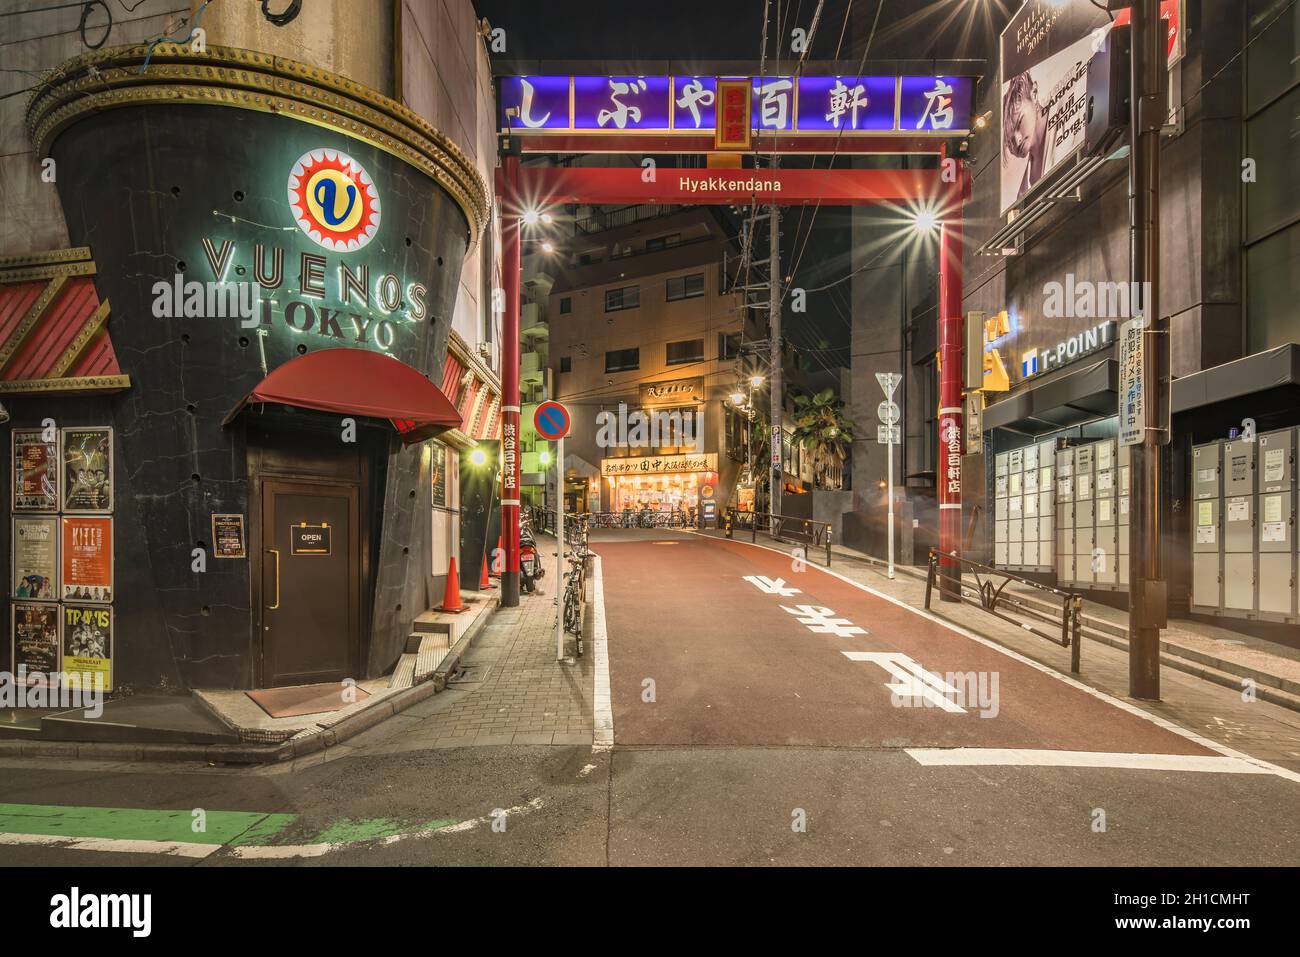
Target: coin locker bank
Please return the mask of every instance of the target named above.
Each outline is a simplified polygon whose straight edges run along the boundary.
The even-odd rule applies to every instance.
[[[1287,428],[1248,438],[1210,442],[1193,447],[1191,485],[1193,493],[1192,580],[1191,611],[1202,614],[1290,623],[1300,621],[1296,587],[1298,568],[1296,527],[1296,429]]]

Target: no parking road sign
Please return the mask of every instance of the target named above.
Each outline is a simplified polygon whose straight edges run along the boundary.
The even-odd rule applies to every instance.
[[[534,424],[537,434],[542,438],[548,441],[554,441],[562,439],[569,433],[571,425],[571,416],[568,409],[559,402],[547,401],[540,404],[534,413]]]

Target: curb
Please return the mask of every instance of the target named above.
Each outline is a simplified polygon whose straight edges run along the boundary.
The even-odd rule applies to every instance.
[[[73,742],[0,740],[0,757],[14,756],[139,761],[175,761],[249,765],[281,763],[322,751],[375,727],[392,717],[442,691],[477,636],[501,607],[495,602],[462,636],[451,649],[429,679],[345,718],[332,727],[274,745],[242,744],[210,745],[160,744],[135,744],[128,742]]]

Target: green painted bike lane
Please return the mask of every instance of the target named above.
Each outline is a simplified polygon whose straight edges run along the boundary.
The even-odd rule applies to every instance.
[[[339,818],[306,840],[294,827],[300,819],[298,814],[198,809],[157,809],[0,803],[0,842],[21,843],[24,836],[76,839],[99,839],[111,841],[177,843],[235,847],[274,846],[291,843],[320,844],[350,844],[437,829],[461,823],[451,818],[414,823],[385,818]]]

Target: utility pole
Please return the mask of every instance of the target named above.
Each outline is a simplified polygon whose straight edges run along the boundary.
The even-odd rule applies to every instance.
[[[1130,526],[1129,681],[1131,697],[1158,701],[1160,693],[1159,656],[1160,629],[1166,625],[1167,599],[1161,548],[1161,462],[1168,383],[1161,380],[1161,356],[1167,345],[1168,329],[1159,309],[1159,250],[1160,135],[1167,110],[1164,97],[1165,35],[1160,18],[1160,0],[1136,0],[1131,9],[1131,68],[1130,171],[1131,279],[1143,290],[1142,375],[1146,420],[1141,443],[1131,448],[1133,518]]]
[[[781,331],[781,307],[779,229],[779,211],[777,206],[769,206],[770,247],[769,268],[770,277],[769,290],[769,317],[770,379],[771,475],[769,501],[769,514],[780,514],[783,464],[782,458],[783,366]]]

